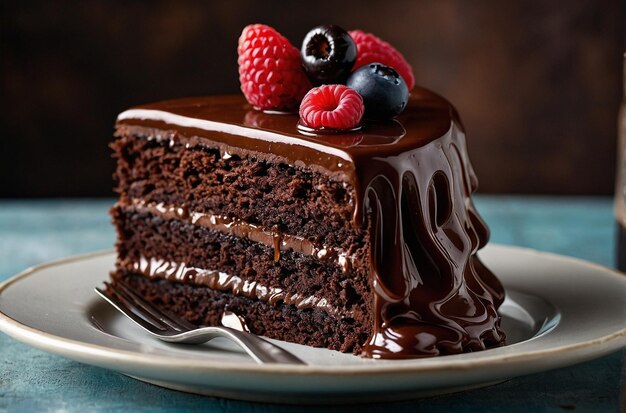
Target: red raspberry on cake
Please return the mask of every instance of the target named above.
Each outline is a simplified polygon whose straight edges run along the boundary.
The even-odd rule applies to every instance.
[[[352,70],[355,71],[359,68],[370,63],[377,62],[393,68],[403,77],[410,91],[414,86],[414,76],[411,67],[402,54],[387,42],[370,33],[366,33],[360,30],[354,30],[349,32],[357,47],[357,58]]]
[[[328,128],[329,129],[344,130],[356,128],[359,124],[364,112],[364,106],[362,97],[354,90],[344,85],[324,85],[311,89],[306,95],[302,101],[299,112],[301,121],[304,125],[314,129]]]
[[[270,26],[259,24],[245,26],[239,39],[238,46],[238,54],[239,76],[242,91],[249,103],[259,110],[267,110],[290,111],[297,108],[304,95],[312,87],[302,68],[299,50],[292,45],[287,39]]]

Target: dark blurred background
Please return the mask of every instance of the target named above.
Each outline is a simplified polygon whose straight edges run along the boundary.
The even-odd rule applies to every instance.
[[[0,46],[0,197],[81,196],[111,196],[113,162],[107,147],[116,115],[129,106],[150,101],[192,95],[238,93],[236,42],[244,25],[259,22],[274,26],[298,47],[307,30],[320,23],[336,23],[347,29],[359,28],[370,31],[395,45],[413,66],[417,83],[441,93],[457,106],[467,129],[472,160],[480,180],[482,192],[557,194],[611,194],[613,185],[617,112],[622,93],[622,59],[624,48],[624,3],[620,1],[528,1],[520,2],[443,0],[419,1],[241,1],[207,2],[160,1],[1,1]]]

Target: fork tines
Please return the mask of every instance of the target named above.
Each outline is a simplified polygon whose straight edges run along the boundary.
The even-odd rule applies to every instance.
[[[116,280],[114,284],[105,282],[106,289],[95,288],[97,292],[106,299],[119,310],[127,315],[134,321],[141,326],[158,334],[176,334],[196,329],[197,327],[190,323],[176,316],[171,313],[157,307],[146,300],[137,293],[127,284],[120,280]],[[156,329],[160,331],[153,331]]]

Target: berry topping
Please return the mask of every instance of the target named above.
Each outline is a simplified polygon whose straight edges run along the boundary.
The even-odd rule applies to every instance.
[[[339,26],[333,25],[324,25],[316,27],[307,33],[301,48],[301,53],[303,66],[311,82],[315,85],[334,83],[345,83],[357,58],[357,49],[353,40],[349,34]]]
[[[393,68],[404,78],[409,90],[413,89],[414,83],[414,78],[412,68],[400,52],[388,43],[372,34],[358,30],[354,30],[349,32],[357,47],[358,53],[357,60],[352,70],[356,70],[361,67],[370,63],[378,62]]]
[[[304,125],[314,129],[320,129],[325,128],[339,130],[353,129],[358,126],[364,112],[363,100],[357,92],[344,85],[323,85],[312,89],[308,92],[302,101],[299,112],[301,121]]]
[[[362,96],[365,108],[365,117],[373,119],[383,119],[392,117],[399,114],[405,107],[408,101],[409,91],[404,79],[391,67],[375,62],[362,67],[356,70],[348,79],[347,86],[353,89]]]
[[[289,111],[297,108],[302,98],[311,87],[310,83],[302,69],[298,49],[291,45],[288,40],[271,27],[260,24],[253,24],[245,27],[239,39],[238,50],[239,77],[242,91],[249,103],[259,110],[268,110]]]

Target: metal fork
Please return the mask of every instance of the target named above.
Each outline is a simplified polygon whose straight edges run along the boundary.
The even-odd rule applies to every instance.
[[[193,344],[201,344],[218,337],[224,337],[237,344],[257,362],[261,364],[270,363],[307,364],[294,355],[264,339],[255,335],[228,327],[204,327],[200,328],[170,313],[158,308],[144,299],[123,281],[117,280],[115,284],[105,283],[108,289],[94,288],[98,294],[122,313],[153,336],[167,342]]]

